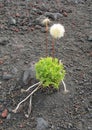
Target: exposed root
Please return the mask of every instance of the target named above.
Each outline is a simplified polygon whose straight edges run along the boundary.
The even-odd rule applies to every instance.
[[[30,97],[29,107],[28,110],[28,114],[26,114],[24,115],[28,118],[31,112],[32,108],[32,95],[40,88],[41,82],[39,82],[31,86],[27,89],[26,90],[22,90],[22,92],[26,92],[29,91],[29,90],[37,85],[38,85],[29,95],[20,102],[18,103],[17,107],[13,110],[11,111],[15,113],[16,113],[22,103],[24,102]],[[69,90],[67,90],[65,82],[62,80],[62,81],[64,88],[64,92],[65,94],[69,92]]]
[[[32,96],[31,94],[30,98],[28,111],[28,114],[24,114],[26,115],[24,116],[28,118],[31,113],[32,107]]]
[[[64,92],[65,94],[69,92],[69,90],[67,90],[65,82],[62,80],[62,81],[64,88]]]
[[[39,82],[35,84],[29,87],[29,88],[25,90],[26,89],[21,89],[22,94],[23,92],[27,92],[32,88],[41,83]]]
[[[37,87],[24,99],[20,102],[19,103],[15,109],[13,110],[12,111],[12,112],[16,113],[20,105],[24,102],[37,91],[40,87],[41,83],[39,83],[38,87]]]

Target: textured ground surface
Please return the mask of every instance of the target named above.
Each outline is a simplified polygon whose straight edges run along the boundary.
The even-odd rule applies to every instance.
[[[92,14],[92,4],[91,0],[33,0],[35,1],[29,0],[30,1],[22,0],[0,0],[0,130],[54,130],[92,130]],[[30,67],[30,64],[34,61],[38,61],[40,57],[45,56],[45,37],[46,35],[44,26],[41,25],[40,21],[42,16],[48,16],[52,21],[51,25],[58,22],[64,25],[66,32],[64,37],[56,42],[55,47],[56,52],[55,55],[57,58],[61,59],[65,66],[67,72],[65,82],[70,93],[65,95],[63,92],[63,87],[61,83],[60,87],[60,91],[50,94],[50,93],[38,91],[33,97],[33,107],[31,115],[28,119],[24,116],[28,106],[28,101],[16,115],[10,111],[15,108],[18,102],[22,100],[26,95],[22,95],[20,91],[22,87],[23,88],[28,88],[29,84],[33,84],[34,80],[28,84],[24,86],[22,79],[23,72]],[[51,36],[49,36],[49,53],[51,56]],[[40,129],[38,126],[40,122]],[[41,127],[48,127],[49,128],[43,128]],[[4,119],[4,113],[6,117]],[[39,122],[39,118],[41,119]]]

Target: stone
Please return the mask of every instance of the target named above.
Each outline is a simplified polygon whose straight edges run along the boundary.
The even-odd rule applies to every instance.
[[[72,2],[76,4],[80,3],[84,3],[84,0],[68,0],[68,2]]]
[[[8,80],[13,78],[14,77],[10,74],[5,73],[5,75],[4,73],[2,78],[4,79],[2,80]]]
[[[42,33],[46,33],[46,29],[45,28],[41,28],[41,31]]]
[[[3,46],[8,44],[9,42],[9,38],[5,37],[0,37],[0,45],[4,45]]]
[[[8,110],[6,109],[5,108],[1,115],[2,118],[6,118],[8,114]]]
[[[18,70],[17,68],[13,66],[12,73],[15,74],[19,71]]]
[[[37,130],[46,130],[48,127],[48,122],[42,118],[40,117],[38,118],[37,119]]]
[[[31,63],[31,66],[27,69],[25,70],[23,76],[23,80],[22,80],[25,85],[29,83],[28,82],[32,79],[35,79],[36,75],[34,63]]]
[[[8,24],[11,25],[16,25],[17,22],[16,21],[13,17],[9,17],[8,20]]]
[[[89,35],[87,39],[88,41],[92,42],[92,35]]]
[[[6,119],[9,120],[11,119],[11,114],[10,113],[8,114]]]
[[[68,123],[68,127],[69,129],[73,127],[72,123]]]
[[[45,12],[45,16],[50,18],[54,20],[56,20],[64,16],[60,13],[57,13]]]
[[[92,130],[92,127],[90,126],[88,126],[88,130]]]
[[[40,15],[42,15],[42,11],[38,9],[34,8],[33,7],[31,14],[31,15],[36,13]]]

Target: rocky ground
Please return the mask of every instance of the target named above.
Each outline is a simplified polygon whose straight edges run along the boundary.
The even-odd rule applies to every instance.
[[[90,0],[33,0],[0,0],[0,130],[63,130],[92,130],[92,1]],[[65,78],[65,82],[67,87],[70,92],[66,94],[63,93],[63,84],[60,85],[60,90],[56,92],[51,92],[39,90],[35,93],[33,97],[32,108],[32,112],[29,118],[24,117],[27,111],[29,100],[24,104],[16,114],[11,111],[14,109],[18,103],[28,95],[28,93],[26,94],[21,93],[22,88],[26,89],[32,84],[36,83],[34,72],[31,67],[33,62],[37,62],[40,57],[45,57],[46,37],[46,33],[45,28],[41,22],[47,16],[51,21],[50,26],[56,23],[60,23],[64,25],[66,32],[63,38],[56,41],[55,48],[55,57],[62,60],[65,67],[67,73]],[[48,38],[49,46],[49,54],[51,57],[51,37],[49,34]]]

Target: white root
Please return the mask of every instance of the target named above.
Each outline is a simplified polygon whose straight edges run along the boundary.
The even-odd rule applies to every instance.
[[[40,88],[41,82],[38,86],[38,87],[35,88],[25,99],[20,102],[19,103],[15,109],[13,110],[11,111],[15,113],[16,113],[20,105],[27,100],[30,96],[34,94],[34,92],[35,92]]]
[[[69,92],[69,90],[67,90],[65,82],[62,80],[62,81],[64,88],[64,92],[65,94]]]
[[[29,87],[29,88],[25,90],[26,89],[21,89],[21,92],[27,92],[32,88],[41,83],[39,82],[35,84]]]
[[[28,114],[26,114],[24,115],[28,118],[31,112],[32,104],[32,95],[40,88],[41,82],[39,82],[29,87],[28,89],[22,91],[26,92],[29,91],[29,90],[37,85],[39,86],[37,87],[24,99],[20,102],[18,103],[17,107],[13,110],[11,111],[15,113],[16,113],[21,104],[24,102],[30,97],[29,107],[28,110]],[[68,90],[67,90],[65,82],[62,80],[62,81],[64,88],[64,93],[68,93],[70,91]]]
[[[30,98],[28,111],[28,112],[29,113],[24,115],[28,118],[31,113],[32,107],[32,96],[31,94]]]

